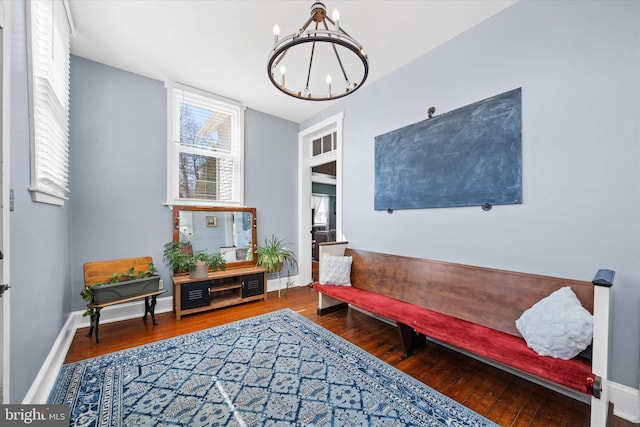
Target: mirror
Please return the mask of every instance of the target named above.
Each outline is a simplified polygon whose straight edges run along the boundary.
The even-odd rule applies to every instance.
[[[227,269],[251,266],[255,265],[257,258],[254,252],[251,248],[255,249],[257,241],[256,208],[225,207],[173,206],[173,241],[180,242],[186,245],[192,251],[204,250],[210,253],[220,252],[227,262]]]

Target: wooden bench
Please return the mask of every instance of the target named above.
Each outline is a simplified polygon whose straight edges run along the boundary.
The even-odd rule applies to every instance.
[[[134,273],[145,272],[153,262],[152,257],[138,257],[113,260],[91,262],[85,263],[83,267],[84,273],[84,280],[85,286],[93,286],[100,283],[108,282],[112,275],[117,272],[123,273],[128,271],[133,268]],[[96,343],[99,343],[99,328],[100,312],[103,308],[144,298],[145,300],[145,312],[142,320],[146,320],[148,313],[151,316],[153,325],[158,325],[155,316],[155,309],[157,296],[164,293],[164,289],[151,292],[146,292],[121,298],[116,300],[98,304],[93,301],[86,305],[90,313],[90,328],[87,336],[91,337],[95,328],[95,337]]]
[[[609,329],[609,288],[613,279],[613,272],[601,269],[594,282],[588,282],[379,253],[347,248],[347,243],[324,244],[320,248],[321,270],[323,254],[352,256],[351,286],[338,286],[317,283],[313,286],[319,293],[318,313],[322,315],[350,305],[396,323],[404,352],[408,356],[423,344],[426,338],[476,357],[558,391],[591,403],[591,426],[605,426],[608,413],[608,389],[607,384]],[[594,331],[591,360],[580,357],[565,360],[539,355],[529,348],[515,326],[515,322],[525,310],[554,291],[569,285],[585,308],[594,315]]]

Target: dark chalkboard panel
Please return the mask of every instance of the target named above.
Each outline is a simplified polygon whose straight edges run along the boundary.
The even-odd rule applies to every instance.
[[[441,115],[375,137],[375,197],[374,206],[375,210],[429,208],[463,206],[478,206],[485,203],[496,204],[518,204],[522,202],[522,159],[521,140],[522,130],[521,87]]]

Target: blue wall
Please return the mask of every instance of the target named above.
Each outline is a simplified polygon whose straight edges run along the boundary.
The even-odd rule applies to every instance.
[[[78,293],[83,284],[82,266],[84,262],[151,255],[165,282],[170,285],[170,272],[162,260],[163,244],[172,240],[172,211],[164,204],[166,200],[166,93],[164,83],[76,56],[72,58],[71,123],[71,148],[73,205],[72,272],[73,288],[71,310],[82,310],[85,304]],[[295,220],[297,185],[297,124],[253,110],[245,110],[245,205],[257,208],[259,242],[272,233],[282,237],[295,236],[296,224]],[[167,286],[168,295],[172,294],[171,286]]]
[[[151,256],[168,284],[169,271],[162,261],[162,244],[172,240],[172,212],[164,204],[166,200],[166,93],[163,83],[77,57],[72,57],[71,78],[71,146],[72,242],[72,287],[71,310],[82,310],[85,303],[79,295],[84,283],[82,266],[85,262],[143,256]]]
[[[247,110],[245,117],[245,204],[257,207],[258,233],[258,242],[263,245],[265,238],[270,238],[272,234],[285,241],[286,247],[297,253],[297,190],[298,124],[253,110]],[[298,271],[292,270],[291,274],[296,275]]]
[[[77,57],[71,57],[71,121],[70,125],[71,197],[64,207],[32,203],[28,192],[29,156],[24,4],[16,2],[13,8],[12,105],[11,187],[16,189],[16,209],[11,215],[12,290],[11,325],[11,402],[22,401],[70,312],[84,309],[84,302],[79,294],[83,284],[82,264],[89,261],[151,255],[166,283],[170,283],[169,271],[162,261],[162,245],[172,239],[171,210],[164,205],[166,197],[166,94],[164,83]],[[257,208],[260,240],[272,233],[296,241],[297,149],[298,124],[248,109],[245,118],[245,205]]]
[[[11,276],[10,305],[10,398],[12,403],[20,403],[28,390],[59,333],[69,311],[69,306],[71,215],[70,200],[62,207],[32,202],[29,191],[30,179],[26,41],[25,3],[11,1],[11,97],[10,186],[15,192],[15,209],[10,214],[10,272]]]
[[[301,130],[344,110],[343,225],[347,241],[356,248],[591,281],[596,269],[606,267],[618,271],[613,289],[611,375],[612,380],[637,389],[640,340],[640,246],[640,169],[637,162],[640,157],[640,77],[640,2],[625,1],[553,2],[522,1],[405,66],[301,124]],[[408,210],[387,213],[374,211],[374,136],[426,119],[428,107],[435,106],[438,114],[522,86],[523,110],[523,205],[497,206],[487,213],[476,207]]]

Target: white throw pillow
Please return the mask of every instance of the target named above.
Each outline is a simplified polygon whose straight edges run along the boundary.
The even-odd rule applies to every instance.
[[[544,356],[550,356],[561,359],[572,359],[591,344],[593,333],[593,317],[582,305],[571,288],[567,286],[557,290],[541,300],[525,311],[515,323],[518,330],[524,338],[529,348]]]
[[[352,256],[334,256],[324,253],[320,261],[319,272],[319,281],[321,284],[325,284],[347,286],[351,286],[350,277],[352,260]]]

